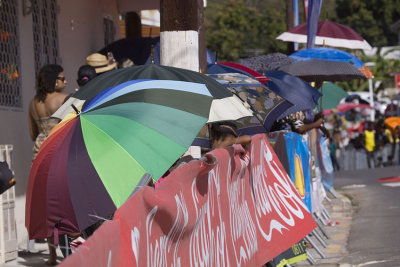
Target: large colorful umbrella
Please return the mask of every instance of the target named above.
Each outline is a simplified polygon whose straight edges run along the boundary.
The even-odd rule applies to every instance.
[[[110,87],[115,86],[124,82],[137,79],[146,79],[169,80],[192,82],[205,84],[214,99],[211,108],[209,121],[234,120],[248,116],[252,116],[252,112],[247,109],[240,100],[227,89],[211,78],[201,73],[179,68],[154,64],[136,66],[110,71],[103,74],[93,79],[72,96],[52,117],[64,118],[66,114],[72,111],[71,104],[78,106],[86,100],[95,96],[104,90]]]
[[[134,80],[109,88],[84,104],[81,112],[70,114],[56,126],[43,144],[33,164],[29,178],[26,202],[26,225],[30,238],[43,238],[62,233],[79,232],[97,221],[95,216],[106,217],[110,215],[128,199],[143,176],[150,174],[155,182],[190,146],[203,125],[207,122],[212,101],[211,94],[204,84],[176,81],[154,80]]]
[[[360,59],[353,55],[344,51],[338,49],[323,47],[318,48],[302,49],[290,55],[290,56],[298,61],[315,59],[320,60],[337,61],[350,63],[354,66],[368,78],[372,78],[373,76],[372,72],[365,65]]]
[[[345,25],[330,21],[319,21],[318,23],[316,36],[315,41],[315,45],[324,45],[336,47],[340,47],[352,49],[364,49],[371,50],[372,48],[366,40],[355,31],[349,27]],[[307,23],[304,23],[294,27],[278,36],[276,39],[288,42],[307,43]]]
[[[293,103],[293,106],[289,108],[281,114],[278,118],[281,119],[290,114],[294,113],[298,111],[306,110],[310,110],[316,107],[318,100],[322,95],[318,90],[311,86],[307,83],[299,78],[282,71],[266,71],[265,74],[269,79],[269,80],[266,84],[272,91]]]

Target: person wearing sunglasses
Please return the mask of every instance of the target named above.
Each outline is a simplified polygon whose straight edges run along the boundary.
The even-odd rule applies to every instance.
[[[50,64],[42,67],[39,72],[36,82],[36,93],[33,99],[31,100],[29,108],[29,126],[31,138],[34,142],[32,163],[34,161],[41,145],[47,137],[54,126],[61,121],[57,118],[52,118],[50,117],[63,103],[68,95],[62,92],[66,86],[67,82],[65,77],[63,68],[59,65],[55,64]],[[56,265],[56,251],[52,237],[48,239],[50,257],[46,264],[51,265]],[[28,245],[32,248],[32,244]]]

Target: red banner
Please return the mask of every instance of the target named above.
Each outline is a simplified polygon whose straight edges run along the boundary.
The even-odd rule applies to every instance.
[[[102,227],[71,256],[63,262],[63,266],[196,266],[204,265],[213,266],[260,266],[298,242],[317,226],[314,221],[264,135],[253,136],[249,158],[245,156],[242,146],[236,145],[227,149],[218,149],[208,153],[204,159],[192,161],[174,170],[156,189],[146,186],[134,194],[115,214],[113,221],[105,222]]]
[[[396,74],[394,75],[395,79],[395,88],[400,88],[400,74]]]

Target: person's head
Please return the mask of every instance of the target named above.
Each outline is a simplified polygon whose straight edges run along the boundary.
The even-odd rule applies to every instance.
[[[370,131],[372,131],[374,126],[373,122],[371,121],[367,121],[366,123],[366,127],[365,128]]]
[[[96,69],[95,70],[95,71],[98,75],[111,70],[115,69],[117,65],[115,62],[110,62],[106,56],[99,53],[95,53],[90,55],[86,58],[86,63]]]
[[[79,86],[80,87],[84,85],[89,81],[95,77],[96,77],[97,74],[96,73],[95,68],[89,65],[82,65],[78,70],[77,77],[78,75],[77,82]]]
[[[61,92],[65,87],[67,82],[66,81],[63,68],[59,65],[55,64],[48,64],[41,68],[37,77],[36,84],[36,93],[35,98],[39,101],[44,102],[48,93],[57,92]]]
[[[211,123],[210,126],[210,139],[211,147],[214,148],[221,147],[225,147],[224,143],[225,144],[229,144],[225,146],[229,146],[230,140],[236,139],[238,137],[237,128],[237,127],[233,122],[229,121],[225,121],[223,122],[219,122]]]
[[[396,134],[400,136],[400,126],[397,125],[395,128],[395,132],[398,133]]]

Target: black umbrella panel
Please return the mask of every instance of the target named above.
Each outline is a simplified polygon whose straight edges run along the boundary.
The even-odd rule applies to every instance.
[[[325,81],[346,81],[354,79],[362,79],[366,78],[357,68],[350,64],[346,62],[331,61],[323,60],[316,60],[312,59],[314,60],[297,61],[287,65],[280,67],[280,70],[284,71],[300,78],[308,82],[314,82],[321,83]]]

